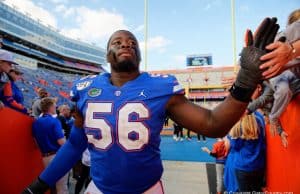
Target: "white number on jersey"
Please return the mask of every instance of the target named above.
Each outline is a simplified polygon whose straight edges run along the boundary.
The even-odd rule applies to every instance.
[[[149,118],[149,111],[146,106],[142,103],[136,102],[131,102],[133,103],[128,103],[122,106],[118,111],[116,119],[117,141],[121,148],[127,151],[137,151],[142,149],[149,141],[149,130],[143,121]],[[109,148],[113,143],[112,128],[109,123],[105,118],[101,117],[97,117],[97,113],[100,114],[112,114],[112,109],[113,103],[109,102],[93,102],[87,104],[87,107],[85,121],[85,127],[89,129],[87,134],[88,140],[91,143],[97,148],[103,150],[109,149]],[[100,133],[100,138],[96,138],[92,131]],[[138,115],[135,120],[130,120],[130,115]],[[130,138],[131,134],[135,135],[135,139]]]

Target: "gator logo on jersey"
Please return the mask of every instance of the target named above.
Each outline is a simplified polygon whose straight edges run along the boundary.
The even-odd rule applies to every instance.
[[[88,91],[88,95],[91,97],[96,97],[100,95],[101,95],[102,91],[101,89],[96,88],[92,88]]]
[[[92,80],[88,80],[88,81],[81,82],[77,84],[76,85],[77,90],[82,90],[88,87],[88,85],[89,87],[92,82]]]

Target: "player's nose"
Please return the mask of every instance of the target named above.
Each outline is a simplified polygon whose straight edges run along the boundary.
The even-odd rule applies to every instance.
[[[122,41],[121,46],[121,48],[130,48],[130,44],[126,41]]]

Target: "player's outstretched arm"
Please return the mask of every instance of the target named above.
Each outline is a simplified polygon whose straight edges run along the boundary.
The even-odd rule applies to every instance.
[[[166,108],[169,113],[171,118],[176,122],[186,128],[209,137],[222,137],[226,135],[233,125],[237,122],[244,112],[258,83],[262,83],[262,72],[265,70],[258,67],[263,63],[259,58],[267,52],[265,46],[274,41],[275,36],[279,28],[276,18],[265,18],[257,30],[254,37],[253,36],[251,31],[247,30],[245,38],[245,46],[241,53],[240,64],[241,67],[237,76],[237,78],[230,90],[230,95],[219,105],[213,110],[208,110],[200,107],[190,102],[183,96],[177,95],[172,97],[169,101]]]
[[[191,102],[185,97],[181,95],[176,95],[171,98],[168,104],[167,109],[171,119],[185,128],[189,129],[197,133],[199,133],[208,137],[224,137],[235,123],[236,123],[244,112],[247,106],[247,103],[236,100],[231,96],[228,96],[223,103],[219,104],[214,110],[209,110],[201,107]]]
[[[24,190],[21,194],[38,194],[45,193],[49,188],[54,186],[56,182],[68,172],[75,164],[81,157],[82,153],[86,149],[87,145],[87,139],[83,129],[73,126],[70,136],[68,140],[59,150],[56,155],[54,159],[50,164],[35,181]]]

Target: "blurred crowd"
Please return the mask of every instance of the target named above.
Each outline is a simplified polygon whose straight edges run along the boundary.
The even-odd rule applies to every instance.
[[[6,107],[10,108],[34,118],[32,129],[33,135],[39,147],[42,154],[43,162],[46,168],[54,158],[56,153],[69,137],[72,126],[74,122],[74,107],[70,107],[68,103],[63,103],[57,106],[58,100],[58,96],[52,97],[46,88],[40,87],[36,89],[37,96],[32,101],[32,107],[25,107],[23,91],[17,86],[16,82],[23,81],[23,74],[22,70],[16,62],[14,62],[12,53],[6,50],[0,49],[0,110]],[[89,154],[87,150],[83,155],[82,160],[78,161],[77,165],[75,166],[72,174],[76,181],[74,193],[79,194],[83,187],[83,186],[88,184],[90,180],[89,175]],[[65,194],[69,193],[69,172],[62,179],[57,182],[56,188],[51,191],[53,193]]]
[[[290,14],[285,31],[278,34],[276,42],[267,47],[271,51],[263,60],[276,56],[273,60],[269,60],[265,67],[269,67],[269,73],[265,76],[266,80],[258,86],[244,115],[235,125],[227,136],[217,140],[212,149],[206,147],[202,147],[203,151],[216,158],[217,186],[217,192],[221,193],[225,191],[262,191],[265,184],[265,165],[266,141],[265,143],[266,124],[270,124],[271,134],[280,136],[284,148],[288,149],[288,138],[293,134],[288,134],[280,122],[280,116],[285,110],[292,98],[298,94],[300,90],[300,60],[299,56],[300,28],[300,10],[298,9]],[[68,138],[74,121],[75,108],[71,107],[67,104],[61,104],[57,107],[58,97],[52,97],[46,88],[37,88],[37,95],[30,108],[24,106],[24,97],[22,91],[15,83],[22,79],[23,72],[14,61],[11,53],[0,48],[0,110],[4,107],[8,107],[25,114],[29,115],[35,118],[32,129],[33,134],[42,153],[44,166],[48,166],[61,146],[63,145]],[[90,180],[89,175],[89,154],[87,150],[83,155],[82,159],[74,169],[73,177],[77,179],[77,183],[74,191],[76,194],[80,192],[83,186],[88,184]],[[57,182],[56,189],[57,193],[69,193],[68,185],[69,173],[67,173],[61,180]],[[174,140],[179,141],[183,141],[183,128],[174,122]],[[186,136],[187,141],[192,139],[189,129]],[[201,135],[197,133],[198,141],[201,141]],[[207,140],[202,136],[203,141]]]

